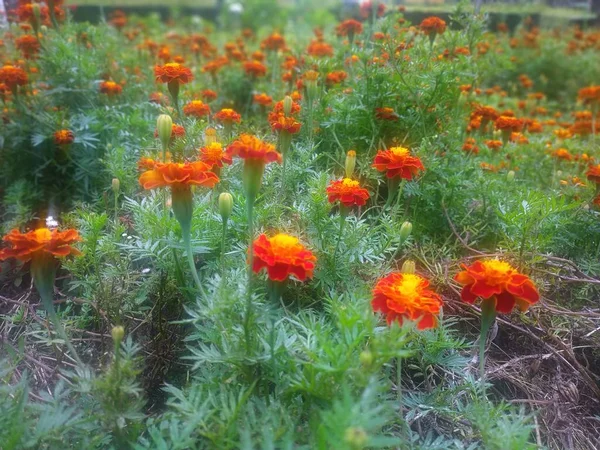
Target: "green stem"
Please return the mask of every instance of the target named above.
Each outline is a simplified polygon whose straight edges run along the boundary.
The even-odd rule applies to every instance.
[[[336,246],[333,257],[334,264],[335,264],[336,258],[339,248],[341,241],[342,236],[345,226],[347,213],[346,208],[344,205],[340,204],[340,223],[339,232],[337,240]]]
[[[246,308],[244,320],[244,329],[246,345],[246,351],[249,353],[251,345],[250,336],[250,331],[249,327],[252,314],[252,289],[253,269],[252,271],[253,263],[253,252],[252,248],[254,235],[253,218],[253,213],[255,196],[249,193],[247,194],[247,217],[249,233],[248,260],[247,274],[248,276],[247,285]]]
[[[193,278],[196,285],[199,291],[203,293],[203,288],[196,268],[192,249],[191,240],[191,233],[189,228],[182,226],[182,231],[183,239],[188,261]]]
[[[495,297],[491,297],[491,298],[483,300],[481,304],[481,327],[479,341],[479,366],[481,389],[484,396],[485,396],[485,352],[488,334],[496,316],[496,309],[495,311],[496,301]]]
[[[220,263],[222,274],[223,276],[224,272],[224,261],[225,247],[225,243],[227,231],[227,221],[228,220],[224,219],[222,225],[221,249],[220,256]]]

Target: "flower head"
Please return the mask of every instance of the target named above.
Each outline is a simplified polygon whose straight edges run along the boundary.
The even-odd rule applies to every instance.
[[[241,115],[234,110],[229,108],[222,108],[219,112],[215,114],[215,119],[221,122],[237,123],[241,123]]]
[[[524,124],[522,120],[511,116],[501,115],[495,121],[495,126],[497,130],[512,132],[520,132],[523,128]]]
[[[209,165],[211,168],[215,166],[221,168],[225,164],[232,165],[232,156],[225,152],[225,151],[220,143],[216,142],[213,142],[200,149],[200,160],[205,163]]]
[[[14,89],[18,86],[22,86],[28,83],[28,78],[27,73],[19,67],[14,66],[10,65],[6,65],[0,68],[0,82],[6,84],[10,89]]]
[[[285,39],[281,34],[277,33],[273,33],[273,34],[264,39],[261,44],[261,49],[274,51],[279,50],[283,50],[286,46]]]
[[[436,16],[432,16],[426,18],[421,22],[420,27],[424,34],[429,35],[441,34],[445,32],[446,28],[446,22],[442,19]]]
[[[287,116],[283,113],[277,113],[273,112],[268,115],[269,122],[273,131],[285,131],[291,134],[295,134],[299,132],[302,124],[295,119],[295,118],[291,116]]]
[[[114,96],[122,93],[122,86],[113,81],[103,81],[102,83],[101,81],[99,88],[100,92],[109,96]]]
[[[370,196],[367,190],[361,187],[358,181],[347,178],[344,178],[339,180],[335,180],[330,183],[326,190],[329,202],[333,203],[338,200],[346,207],[359,206],[365,205]]]
[[[176,82],[179,84],[186,84],[193,80],[193,76],[191,70],[179,63],[168,63],[162,66],[156,65],[154,69],[156,80],[157,82],[166,83],[171,83]]]
[[[578,99],[585,104],[596,104],[600,103],[600,86],[588,86],[590,87],[583,88],[578,91]]]
[[[409,149],[402,147],[393,147],[387,150],[381,150],[377,152],[372,166],[380,172],[386,172],[387,178],[393,178],[398,177],[409,180],[415,177],[421,171],[425,169],[419,157],[411,156]]]
[[[336,34],[339,36],[352,36],[360,34],[363,30],[363,25],[358,21],[353,19],[349,19],[340,23],[336,28]]]
[[[207,164],[200,161],[189,163],[163,163],[155,162],[153,168],[142,173],[139,179],[140,183],[144,189],[153,189],[166,186],[177,188],[182,187],[188,187],[192,185],[203,186],[212,188],[219,180],[216,174],[210,171],[211,167]]]
[[[589,167],[588,171],[586,172],[586,176],[588,180],[592,181],[597,184],[600,184],[600,164],[597,165]]]
[[[282,155],[276,151],[273,145],[265,142],[255,136],[248,134],[241,134],[239,138],[230,144],[227,150],[228,155],[236,156],[246,160],[258,160],[265,164],[272,162],[282,162]]]
[[[428,288],[429,281],[417,274],[394,272],[378,281],[373,291],[372,308],[376,311],[382,312],[386,317],[388,325],[397,320],[401,325],[404,320],[416,321],[418,330],[422,330],[435,327],[437,323],[437,318],[443,302],[440,296]]]
[[[461,293],[462,300],[473,305],[477,297],[484,299],[495,298],[495,311],[502,313],[510,313],[516,304],[523,312],[539,300],[539,293],[530,278],[520,273],[508,263],[500,260],[484,260],[475,262],[469,266],[463,265],[464,270],[458,273],[454,279],[459,283],[464,286]]]
[[[195,100],[188,103],[183,107],[183,111],[186,116],[190,116],[198,118],[201,118],[210,114],[210,107],[201,100]]]
[[[255,94],[253,97],[253,102],[262,106],[267,106],[271,105],[273,101],[272,97],[268,95],[265,93],[261,93],[259,94]]]
[[[394,121],[398,119],[399,117],[397,113],[395,112],[393,108],[387,107],[382,107],[378,108],[375,108],[375,115],[377,119],[382,120]]]
[[[243,67],[246,74],[253,77],[261,77],[266,75],[267,69],[265,65],[258,61],[250,60],[252,61],[247,61],[243,63]]]
[[[63,257],[71,255],[76,256],[82,254],[70,244],[72,244],[81,240],[78,232],[72,228],[61,232],[56,229],[41,228],[29,232],[21,233],[15,228],[2,239],[10,246],[0,250],[0,260],[4,260],[10,258],[15,258],[21,261],[26,262],[39,255],[48,254],[55,257]]]
[[[269,279],[273,281],[285,281],[292,275],[300,281],[304,281],[308,278],[312,278],[316,260],[315,256],[301,244],[297,238],[283,233],[279,233],[269,239],[265,234],[261,234],[254,242],[252,247],[253,255],[253,271],[258,274],[262,269],[266,269]]]
[[[72,131],[65,129],[61,129],[63,130],[59,130],[54,133],[54,140],[55,144],[59,146],[64,145],[68,145],[74,142],[74,135]]]

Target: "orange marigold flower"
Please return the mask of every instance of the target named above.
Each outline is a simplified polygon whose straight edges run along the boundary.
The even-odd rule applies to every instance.
[[[481,120],[487,122],[491,121],[495,121],[500,115],[498,111],[494,107],[490,106],[481,105],[477,104],[474,111],[474,115],[481,117]]]
[[[353,19],[349,19],[340,23],[336,28],[336,34],[339,36],[345,36],[352,37],[359,34],[363,32],[363,25],[358,21]]]
[[[224,108],[219,111],[214,117],[220,122],[239,123],[241,122],[241,115],[234,110],[229,108]]]
[[[367,0],[369,1],[362,2],[360,6],[360,15],[364,18],[368,18],[372,16],[374,6],[372,0]],[[385,4],[377,2],[375,6],[375,15],[378,17],[382,17],[384,14],[386,9]]]
[[[21,1],[19,6],[15,11],[18,18],[19,22],[29,22],[34,20],[35,14],[33,8],[33,2],[29,2]],[[48,23],[49,15],[49,8],[44,4],[39,4],[40,10],[40,19],[41,23],[46,24]]]
[[[552,156],[556,157],[557,159],[561,159],[565,160],[570,161],[573,159],[573,155],[566,149],[564,148],[560,148],[552,152]]]
[[[291,134],[295,134],[299,132],[302,124],[295,119],[294,117],[290,116],[286,116],[282,113],[271,112],[268,118],[273,131],[285,131]]]
[[[268,106],[272,104],[273,100],[271,96],[270,96],[265,93],[261,93],[259,94],[254,94],[253,99],[254,103],[264,106]]]
[[[379,280],[373,290],[373,298],[371,303],[374,311],[383,313],[386,317],[387,323],[391,324],[394,320],[401,324],[405,320],[415,321],[419,330],[434,328],[438,322],[437,316],[439,315],[443,302],[438,294],[429,289],[429,281],[417,274],[394,272]]]
[[[22,86],[28,83],[28,77],[26,72],[22,69],[18,67],[10,65],[6,65],[0,68],[0,81],[8,86],[12,91],[18,86]]]
[[[588,171],[586,172],[586,176],[588,180],[592,181],[597,184],[600,184],[600,164],[597,165],[589,167]]]
[[[495,126],[497,130],[515,132],[520,132],[523,127],[523,121],[517,118],[508,116],[499,116],[495,122]]]
[[[339,180],[335,180],[330,183],[326,190],[328,196],[328,200],[331,204],[339,200],[345,207],[360,206],[365,205],[370,196],[367,190],[361,187],[358,181],[348,178],[344,178]]]
[[[239,157],[248,160],[258,160],[264,163],[276,162],[281,163],[282,161],[282,157],[280,153],[278,153],[273,145],[265,142],[255,136],[248,134],[241,134],[238,139],[231,143],[227,149],[227,153],[230,155]]]
[[[315,256],[301,244],[297,238],[283,233],[279,233],[269,239],[265,234],[261,234],[254,242],[252,247],[253,255],[253,271],[258,274],[262,269],[266,269],[269,279],[273,281],[282,282],[286,280],[292,275],[300,281],[304,281],[308,278],[312,278],[316,260]]]
[[[393,178],[397,177],[410,180],[416,176],[420,171],[425,170],[420,158],[411,155],[409,149],[402,147],[393,147],[387,150],[379,150],[376,155],[372,166],[377,170],[381,172],[386,172],[387,178]]]
[[[243,67],[246,74],[253,77],[261,77],[266,75],[267,69],[265,65],[258,61],[253,60],[251,61],[246,61],[243,63]]]
[[[319,73],[313,70],[308,70],[308,71],[304,73],[302,77],[304,81],[317,81],[319,77]]]
[[[153,169],[156,164],[156,162],[154,159],[146,157],[142,157],[138,162],[137,167],[138,165],[138,170],[146,170]]]
[[[562,139],[566,139],[570,138],[574,135],[573,134],[571,130],[567,128],[567,129],[560,128],[553,131],[553,132],[557,138]]]
[[[470,137],[468,138],[467,138],[463,144],[462,149],[464,151],[468,153],[478,154],[480,150],[478,146],[476,145],[476,141],[474,138]]]
[[[338,84],[343,82],[347,77],[347,73],[344,71],[335,71],[328,74],[327,74],[325,82],[329,85]]]
[[[122,93],[122,86],[113,81],[104,81],[100,83],[99,88],[100,93],[106,94],[106,95],[110,96],[114,96]]]
[[[331,57],[334,53],[333,48],[331,45],[321,41],[313,40],[307,48],[307,53],[312,56],[319,57]]]
[[[192,185],[203,186],[212,188],[219,180],[216,174],[211,171],[211,167],[207,164],[201,161],[189,163],[165,163],[155,162],[153,168],[141,174],[139,178],[139,182],[144,189],[154,189],[160,187],[168,186],[174,188],[188,187]]]
[[[185,136],[185,129],[183,126],[176,124],[172,124],[172,127],[171,140]],[[159,137],[158,133],[158,129],[155,129],[154,135],[155,139]]]
[[[206,102],[210,102],[216,99],[217,98],[217,94],[215,91],[208,89],[206,89],[201,92],[201,96]]]
[[[463,270],[456,275],[454,280],[464,286],[461,292],[461,299],[470,304],[474,303],[477,297],[484,299],[495,298],[495,310],[500,313],[510,313],[516,304],[521,311],[525,311],[539,300],[539,293],[530,278],[520,273],[507,262],[496,260],[475,261],[471,266],[462,265]]]
[[[54,257],[65,257],[71,255],[77,256],[81,254],[72,244],[81,240],[78,232],[73,229],[68,229],[64,231],[59,231],[56,229],[41,228],[29,232],[23,233],[16,229],[9,232],[3,239],[10,246],[0,250],[0,260],[5,260],[11,258],[15,258],[21,261],[26,262],[38,256],[50,255]]]
[[[63,130],[59,130],[54,133],[54,140],[55,144],[59,146],[64,145],[68,145],[74,142],[74,135],[72,131],[65,129],[61,129]]]
[[[18,49],[22,52],[24,58],[28,59],[32,57],[38,53],[40,49],[40,42],[32,35],[27,34],[15,40],[15,44]]]
[[[377,119],[382,120],[394,121],[398,119],[399,117],[393,108],[387,107],[382,107],[378,108],[375,108],[375,115]]]
[[[210,115],[210,107],[201,100],[193,100],[185,105],[183,108],[183,111],[186,116],[191,116],[199,118]]]
[[[595,104],[600,103],[600,86],[590,86],[580,89],[578,92],[578,99],[585,104]]]
[[[427,36],[431,35],[440,34],[444,33],[446,29],[446,22],[440,18],[435,16],[425,18],[420,24],[420,28]]]
[[[273,108],[273,113],[284,113],[284,109],[283,100],[281,101],[276,102]],[[292,102],[292,103],[290,115],[294,115],[299,113],[301,111],[301,107],[300,104],[295,101]],[[293,93],[292,96],[293,98]]]
[[[492,150],[496,150],[500,149],[503,145],[502,141],[498,140],[486,140],[485,143],[488,148]]]
[[[278,33],[274,33],[262,41],[261,45],[261,49],[274,51],[279,50],[283,50],[286,46],[285,40],[283,36]]]
[[[166,83],[172,83],[176,82],[179,84],[187,84],[194,78],[190,69],[178,63],[172,62],[174,63],[168,63],[162,66],[156,65],[154,71],[157,82]]]
[[[205,146],[200,149],[200,160],[205,163],[209,165],[211,168],[215,166],[221,168],[225,164],[232,165],[232,158],[230,154],[226,153],[221,144],[217,142],[213,142]]]

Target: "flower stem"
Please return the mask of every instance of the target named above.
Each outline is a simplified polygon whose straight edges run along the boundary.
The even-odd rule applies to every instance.
[[[189,228],[182,226],[182,235],[189,265],[191,270],[194,281],[199,291],[203,293],[203,288],[196,268],[193,253],[191,242],[191,233]]]
[[[347,211],[344,205],[340,204],[340,223],[339,232],[337,240],[336,246],[333,257],[334,264],[335,264],[336,258],[338,252],[346,222]]]
[[[222,275],[224,274],[224,261],[225,247],[225,243],[227,231],[227,221],[225,218],[223,221],[222,227],[221,248],[220,259],[220,263]]]
[[[246,308],[244,320],[244,329],[246,345],[246,350],[249,354],[251,344],[250,337],[250,328],[249,330],[250,319],[252,315],[252,285],[253,273],[252,269],[253,265],[253,250],[252,248],[254,235],[253,218],[253,213],[255,196],[249,193],[247,194],[247,217],[249,233],[248,256],[247,276],[248,275],[247,285]]]
[[[496,304],[496,299],[493,297],[484,300],[481,304],[481,327],[479,341],[479,366],[481,389],[484,396],[485,396],[485,353],[487,338],[490,328],[494,321],[496,316],[495,306]]]

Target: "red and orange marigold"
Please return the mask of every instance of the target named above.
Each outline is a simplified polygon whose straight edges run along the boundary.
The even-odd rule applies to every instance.
[[[266,75],[267,69],[265,65],[258,61],[252,60],[250,61],[246,61],[243,63],[243,67],[246,74],[252,77],[258,78]]]
[[[410,180],[416,176],[421,171],[425,169],[419,157],[411,156],[410,152],[407,148],[401,147],[393,147],[387,150],[381,150],[377,152],[372,166],[377,170],[381,172],[386,172],[387,178],[395,178],[397,177]]]
[[[186,116],[190,116],[200,118],[210,115],[210,107],[201,100],[194,100],[183,106],[183,111]]]
[[[10,246],[0,250],[0,260],[15,258],[21,261],[26,262],[37,257],[44,257],[49,255],[53,257],[65,257],[70,255],[77,256],[81,254],[72,244],[81,240],[78,232],[73,229],[68,229],[64,231],[59,231],[56,229],[42,228],[23,233],[15,228],[2,239]]]
[[[0,68],[0,83],[6,84],[10,89],[14,91],[17,87],[25,85],[28,81],[28,77],[26,72],[22,68],[11,65],[6,65]]]
[[[199,186],[203,186],[212,188],[219,180],[216,174],[211,171],[211,167],[204,162],[198,161],[189,163],[163,163],[155,162],[153,168],[142,173],[139,179],[140,185],[145,189],[153,189],[167,186],[175,189],[189,187],[193,185]]]
[[[273,281],[282,282],[286,280],[292,275],[300,281],[304,281],[308,278],[312,278],[316,260],[315,256],[301,244],[297,238],[283,233],[280,233],[270,238],[262,233],[254,242],[252,248],[253,253],[252,264],[252,268],[255,273],[259,273],[262,269],[266,269],[269,279]]]
[[[54,138],[54,143],[59,146],[68,145],[74,142],[74,133],[71,131],[66,129],[63,129],[56,131],[53,136]]]
[[[429,288],[429,281],[417,274],[394,272],[379,280],[373,290],[373,298],[371,303],[374,311],[383,313],[386,317],[387,323],[390,324],[395,321],[402,324],[405,319],[416,322],[418,330],[422,330],[435,327],[438,322],[437,316],[439,315],[443,303],[440,296]]]
[[[397,113],[395,112],[393,108],[389,107],[382,107],[378,108],[375,108],[375,115],[377,119],[381,120],[394,121],[398,119],[399,117]]]
[[[348,207],[365,205],[370,196],[368,191],[360,186],[358,181],[348,178],[344,178],[339,180],[335,180],[330,183],[326,190],[329,202],[333,203],[339,200],[342,205]]]
[[[227,153],[232,156],[236,156],[246,160],[256,160],[265,164],[272,162],[282,162],[282,158],[280,153],[278,153],[273,145],[263,141],[255,136],[248,134],[241,134],[239,138],[230,144],[227,150]]]
[[[600,185],[600,164],[597,165],[589,167],[588,171],[586,172],[586,176],[588,180],[592,181],[597,184]]]
[[[100,83],[99,90],[100,92],[109,96],[113,96],[118,95],[122,93],[122,86],[113,81],[104,81]]]
[[[539,300],[539,294],[531,279],[527,276],[520,273],[507,262],[493,259],[489,260],[476,261],[469,266],[462,265],[464,270],[458,273],[454,279],[463,286],[461,293],[462,300],[472,305],[478,297],[484,299],[495,298],[495,311],[501,313],[510,313],[516,305],[521,311],[525,311]]]
[[[234,110],[229,108],[224,108],[215,114],[215,119],[223,123],[229,122],[230,123],[241,123],[241,115]]]
[[[199,149],[200,155],[200,160],[205,163],[209,165],[211,168],[217,166],[215,167],[221,168],[225,164],[232,165],[232,159],[231,155],[226,152],[223,148],[221,144],[217,142],[213,142]]]
[[[191,70],[179,63],[168,63],[162,66],[156,65],[154,71],[157,82],[164,83],[172,83],[176,82],[179,84],[186,84],[193,80],[193,76]]]
[[[340,23],[336,28],[336,34],[339,36],[346,36],[350,38],[363,32],[363,28],[362,24],[358,21],[353,19],[349,19]]]
[[[265,93],[261,93],[259,94],[255,94],[253,97],[253,102],[262,106],[267,106],[271,105],[273,101],[272,97],[268,95]]]
[[[285,131],[291,134],[295,134],[299,132],[302,124],[295,119],[294,117],[290,116],[286,116],[282,113],[270,112],[268,118],[269,122],[273,131]]]
[[[421,22],[420,27],[424,34],[429,36],[444,33],[446,29],[446,22],[442,19],[435,16],[431,16],[426,18]]]
[[[600,86],[594,86],[596,85],[583,88],[578,91],[578,99],[585,104],[598,105],[600,102]]]

